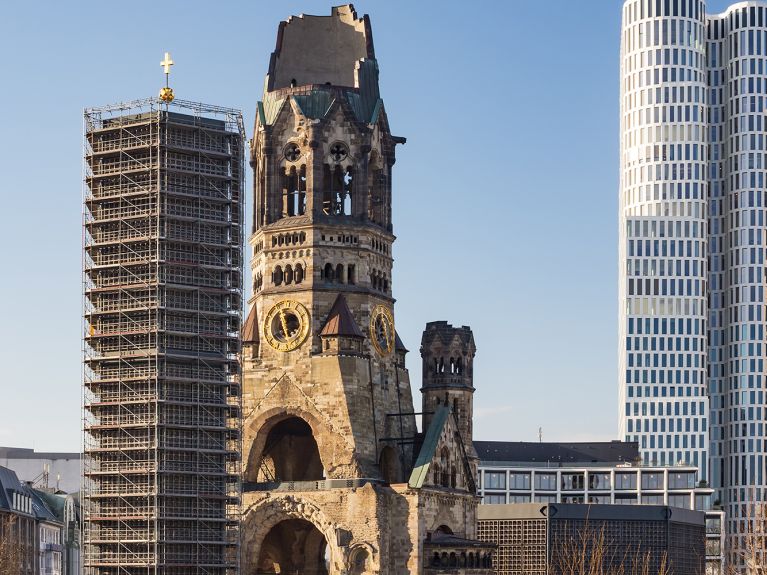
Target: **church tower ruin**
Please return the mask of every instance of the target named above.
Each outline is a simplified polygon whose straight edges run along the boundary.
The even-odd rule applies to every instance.
[[[257,113],[251,148],[251,165],[254,170],[254,219],[251,239],[253,296],[243,331],[243,443],[244,465],[241,573],[248,575],[272,573],[328,574],[355,573],[427,573],[436,565],[468,565],[470,552],[473,573],[490,562],[490,547],[474,541],[476,499],[471,472],[456,420],[448,405],[435,409],[425,433],[418,435],[404,348],[396,332],[392,280],[392,168],[395,162],[395,147],[406,139],[392,135],[378,85],[378,69],[368,17],[358,18],[351,4],[333,8],[330,16],[298,16],[281,23]],[[447,483],[434,465],[439,461],[458,471]]]

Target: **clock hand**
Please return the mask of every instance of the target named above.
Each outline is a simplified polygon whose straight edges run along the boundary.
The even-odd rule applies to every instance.
[[[389,336],[387,322],[384,320],[382,320],[381,324],[383,328],[384,341],[386,345],[386,349],[388,350],[389,346]]]
[[[285,340],[289,339],[288,327],[287,322],[284,311],[280,309],[278,313],[279,313],[280,320]]]

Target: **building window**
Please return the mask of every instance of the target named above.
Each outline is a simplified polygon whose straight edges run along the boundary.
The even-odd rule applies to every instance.
[[[689,509],[691,504],[690,498],[690,494],[668,494],[668,505],[674,507]]]
[[[643,472],[642,475],[641,486],[643,490],[647,489],[654,490],[663,489],[663,473],[653,473]]]
[[[573,490],[582,491],[584,488],[584,472],[579,472],[577,473],[563,473],[561,477],[561,485],[563,490]]]
[[[618,490],[636,490],[637,486],[637,476],[635,472],[630,473],[617,473],[615,477],[616,482],[615,489]]]
[[[506,473],[502,471],[501,472],[491,471],[486,471],[484,475],[485,476],[484,489],[506,489]]]
[[[669,489],[678,489],[695,488],[695,473],[669,473]]]
[[[610,473],[589,473],[589,490],[609,490],[611,486]]]
[[[535,490],[547,490],[556,491],[557,487],[556,482],[557,474],[541,473],[537,473],[535,476]]]
[[[506,504],[506,498],[505,494],[495,494],[485,493],[483,497],[483,504]]]
[[[509,488],[513,490],[530,490],[530,473],[511,473],[509,477]]]

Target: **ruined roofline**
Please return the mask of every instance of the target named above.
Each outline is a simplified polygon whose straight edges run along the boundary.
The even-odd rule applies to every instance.
[[[314,84],[359,88],[357,69],[361,61],[375,60],[375,56],[371,25],[368,14],[359,19],[352,4],[333,7],[329,16],[306,15],[292,16],[279,24],[275,49],[271,56],[265,86],[265,93],[287,87]],[[311,51],[304,48],[308,45],[312,46]]]

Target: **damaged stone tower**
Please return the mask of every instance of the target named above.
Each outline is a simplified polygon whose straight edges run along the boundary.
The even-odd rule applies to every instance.
[[[474,540],[476,502],[470,458],[463,445],[471,445],[470,430],[445,402],[432,407],[424,435],[417,432],[404,346],[396,334],[392,281],[392,173],[396,146],[406,140],[392,135],[378,87],[378,69],[368,16],[359,19],[351,5],[334,8],[330,16],[295,16],[280,25],[256,119],[251,154],[255,189],[253,231],[251,238],[253,297],[243,332],[243,452],[245,457],[241,561],[243,575],[274,573],[330,574],[378,573],[385,574],[428,573],[449,568],[454,572],[490,573],[491,548]]]

